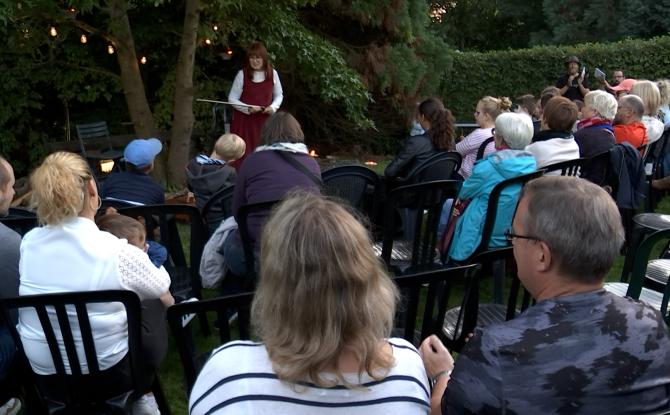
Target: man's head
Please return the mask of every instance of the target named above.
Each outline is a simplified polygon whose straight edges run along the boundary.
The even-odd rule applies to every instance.
[[[153,168],[155,157],[162,151],[162,144],[158,138],[149,138],[147,139],[134,139],[128,144],[124,150],[124,158],[126,162],[139,171],[150,172]]]
[[[511,231],[519,278],[535,298],[548,287],[554,288],[575,286],[580,287],[600,285],[617,257],[624,242],[624,232],[618,209],[610,195],[597,185],[580,178],[561,176],[546,176],[529,182],[524,188]]]
[[[565,63],[566,69],[567,67],[568,74],[573,75],[577,74],[579,70],[579,66],[580,62],[577,56],[570,56],[566,58]]]
[[[620,124],[624,125],[639,121],[641,120],[645,110],[643,102],[641,98],[635,95],[626,95],[619,98],[618,105],[618,109],[614,120],[614,124]]]
[[[14,190],[15,179],[12,167],[6,159],[0,157],[0,216],[6,216],[15,193]]]
[[[543,109],[543,125],[548,129],[552,130],[569,132],[571,131],[578,116],[578,109],[575,103],[565,97],[559,96],[555,96],[547,102]]]
[[[622,70],[618,69],[613,71],[613,81],[611,84],[612,86],[616,86],[624,80],[624,75]]]

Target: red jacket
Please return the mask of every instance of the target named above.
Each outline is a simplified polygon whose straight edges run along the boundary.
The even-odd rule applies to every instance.
[[[633,145],[634,147],[638,148],[648,143],[646,127],[640,120],[629,124],[622,124],[614,125],[614,131],[617,144],[626,141]]]

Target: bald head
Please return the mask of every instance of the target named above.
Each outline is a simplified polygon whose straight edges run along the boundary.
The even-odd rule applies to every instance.
[[[621,98],[619,104],[620,105],[626,106],[630,108],[632,113],[637,120],[641,119],[644,114],[644,104],[641,98],[635,95],[626,95]]]

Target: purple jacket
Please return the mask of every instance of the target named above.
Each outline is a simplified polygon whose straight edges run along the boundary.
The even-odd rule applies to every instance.
[[[237,219],[239,210],[244,205],[282,199],[291,190],[297,188],[303,188],[315,193],[320,193],[320,189],[314,181],[303,172],[297,169],[275,153],[281,150],[265,150],[251,154],[244,160],[237,176],[233,201],[233,213]],[[264,212],[250,215],[247,221],[249,233],[256,249],[264,223],[267,219],[269,212]],[[287,153],[300,162],[319,178],[320,170],[318,163],[310,156],[302,153],[291,153]]]

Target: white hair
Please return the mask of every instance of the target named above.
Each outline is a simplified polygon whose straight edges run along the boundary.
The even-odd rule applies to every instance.
[[[598,112],[601,117],[610,120],[614,119],[619,105],[613,95],[601,90],[595,90],[589,92],[585,95],[584,102],[586,106],[588,106]]]
[[[522,150],[529,144],[532,138],[534,131],[532,119],[526,114],[511,113],[507,112],[501,114],[496,118],[495,123],[496,134],[501,137],[504,141],[511,149]]]

